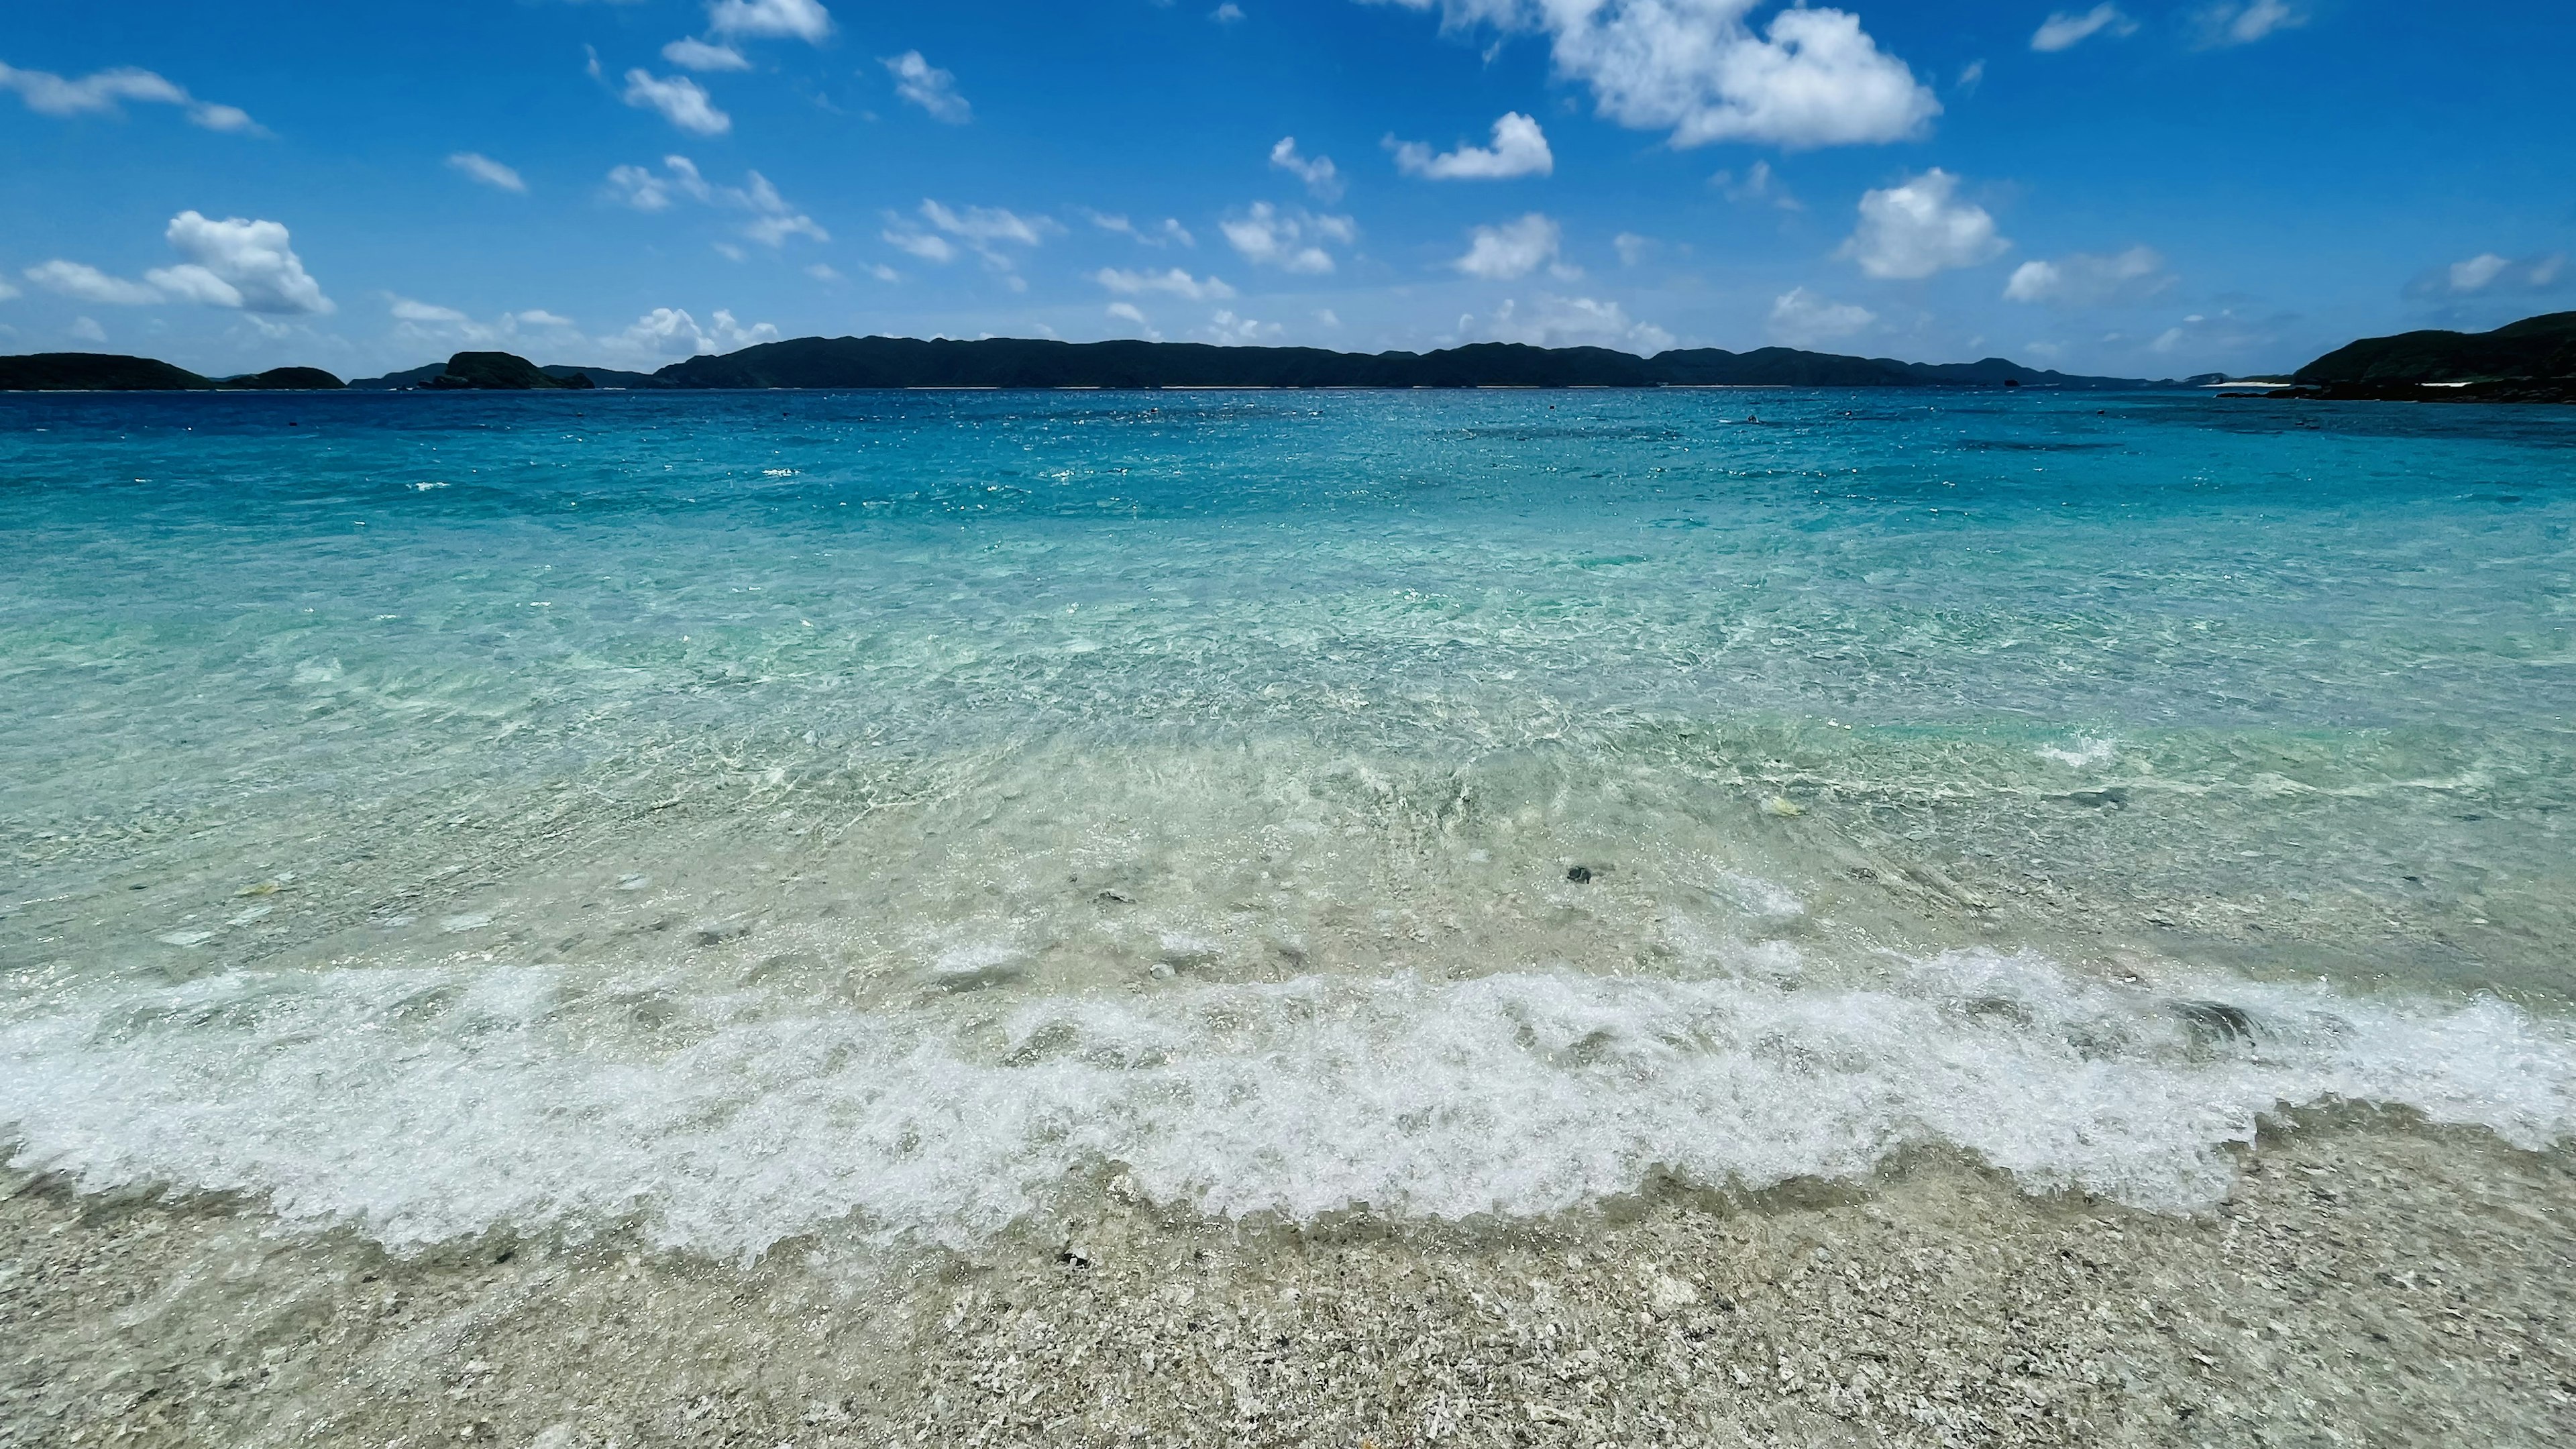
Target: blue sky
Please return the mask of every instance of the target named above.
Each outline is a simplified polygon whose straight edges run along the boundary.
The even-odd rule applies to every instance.
[[[19,7],[0,49],[0,350],[131,350],[219,374],[297,361],[361,376],[487,345],[554,361],[645,367],[781,335],[1130,336],[1417,349],[1488,339],[1626,347],[1790,345],[1936,361],[1995,355],[2078,371],[2149,376],[2284,368],[2354,336],[2425,325],[2483,326],[2576,304],[2575,16],[2562,0],[2497,0],[2456,8],[2381,0],[1850,0],[1842,9],[1735,0],[957,0],[939,7],[836,0],[455,0],[439,6],[126,1]]]

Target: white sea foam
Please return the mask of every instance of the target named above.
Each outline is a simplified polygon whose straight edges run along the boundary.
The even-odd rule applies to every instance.
[[[2117,754],[2116,741],[2079,736],[2070,747],[2044,746],[2034,752],[2039,756],[2074,769],[2085,769],[2107,763]]]
[[[755,993],[680,999],[697,1034],[677,1050],[613,1047],[589,996],[550,968],[237,974],[23,1019],[0,1030],[0,1121],[15,1122],[18,1164],[62,1169],[90,1187],[144,1182],[261,1193],[290,1220],[345,1220],[398,1247],[509,1225],[583,1232],[629,1220],[658,1242],[738,1256],[846,1219],[863,1232],[967,1244],[1043,1207],[1069,1173],[1119,1163],[1152,1198],[1222,1214],[1314,1215],[1362,1204],[1397,1215],[1542,1214],[1634,1189],[1660,1168],[1700,1182],[1762,1185],[1800,1176],[1861,1177],[1908,1144],[1963,1147],[2035,1189],[2079,1188],[2157,1210],[2210,1204],[2230,1178],[2223,1145],[2249,1138],[2260,1111],[2335,1098],[2404,1105],[2535,1148],[2576,1129],[2576,1031],[2501,1003],[2365,1000],[2317,988],[2203,982],[2241,1015],[2077,977],[2036,956],[1962,950],[1923,960],[1868,988],[1789,987],[1744,977],[1689,981],[1529,972],[1456,982],[1309,978],[1271,986],[1172,986],[1139,996],[1035,998],[978,1030],[947,1014],[798,1011]]]

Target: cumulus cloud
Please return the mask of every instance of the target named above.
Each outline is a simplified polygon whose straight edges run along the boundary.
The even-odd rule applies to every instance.
[[[0,91],[14,91],[31,111],[52,116],[119,113],[119,102],[173,105],[182,109],[190,123],[215,131],[265,134],[247,113],[236,107],[200,101],[180,86],[149,70],[119,66],[73,80],[44,71],[18,69],[0,62]]]
[[[1544,265],[1560,276],[1580,275],[1561,261],[1562,230],[1556,221],[1534,211],[1511,223],[1472,229],[1469,252],[1450,263],[1453,268],[1467,276],[1484,280],[1502,281],[1522,278]]]
[[[1202,280],[1177,267],[1160,272],[1104,268],[1092,274],[1094,281],[1111,291],[1131,296],[1151,292],[1164,292],[1193,301],[1229,299],[1236,295],[1234,289],[1213,275]]]
[[[2023,263],[2010,277],[2003,294],[2006,299],[2019,302],[2088,305],[2144,299],[2168,289],[2175,280],[2165,269],[2164,259],[2152,248],[2140,245],[2112,255],[2073,254],[2055,261],[2036,259]]]
[[[689,157],[675,154],[665,156],[661,172],[626,164],[612,169],[607,179],[612,198],[634,209],[651,213],[668,209],[679,200],[750,213],[739,234],[765,245],[778,248],[791,236],[802,235],[820,243],[830,241],[829,234],[819,223],[787,202],[761,172],[747,171],[742,187],[712,184]]]
[[[1325,248],[1324,243],[1349,244],[1357,238],[1356,222],[1348,216],[1310,214],[1303,211],[1283,211],[1266,202],[1256,202],[1243,215],[1220,222],[1220,227],[1232,247],[1251,264],[1277,267],[1295,274],[1330,274],[1337,266],[1334,258]]]
[[[689,357],[733,351],[743,347],[777,340],[780,334],[774,325],[764,322],[747,328],[740,325],[731,311],[719,308],[712,315],[712,326],[703,326],[686,310],[660,306],[619,333],[597,339],[593,346],[608,361],[644,370]]]
[[[1765,141],[1793,148],[1894,141],[1918,135],[1942,107],[1900,59],[1881,50],[1852,14],[1830,8],[1785,8],[1758,35],[1745,20],[1762,0],[1392,0],[1413,10],[1439,7],[1451,28],[1487,24],[1504,31],[1549,35],[1556,69],[1591,86],[1599,112],[1625,126],[1669,130],[1674,145],[1693,146],[1723,140]]]
[[[288,228],[274,221],[231,218],[216,222],[190,209],[173,218],[164,232],[166,241],[187,260],[173,266],[149,270],[142,282],[116,277],[86,264],[57,259],[26,269],[22,275],[46,289],[84,301],[112,305],[142,305],[172,299],[260,314],[307,315],[331,313],[336,308],[291,249]]]
[[[972,121],[971,104],[955,90],[955,76],[949,71],[929,65],[919,50],[912,50],[899,56],[882,58],[881,63],[893,78],[897,96],[920,107],[935,119],[944,123],[962,125]]]
[[[828,10],[817,0],[716,0],[707,7],[713,34],[795,38],[818,44],[834,29]]]
[[[2283,0],[2224,0],[2201,11],[2197,17],[2202,44],[2207,47],[2230,47],[2254,43],[2280,31],[2304,26],[2308,18],[2305,11]]]
[[[1859,205],[1860,225],[1838,254],[1855,259],[1865,273],[1879,279],[1920,279],[1944,270],[1974,266],[1993,260],[2011,246],[1999,235],[1993,217],[1981,207],[1956,197],[1958,177],[1936,167],[1897,186],[1866,192]]]
[[[1653,238],[1631,232],[1622,232],[1613,237],[1613,246],[1623,266],[1634,267],[1639,265],[1656,251],[1661,245]]]
[[[1562,297],[1541,293],[1535,305],[1524,309],[1517,298],[1505,300],[1481,325],[1472,316],[1461,318],[1461,334],[1479,333],[1493,340],[1549,347],[1598,345],[1648,355],[1674,347],[1676,339],[1661,327],[1631,318],[1618,302],[1582,297]]]
[[[1162,334],[1153,328],[1149,320],[1139,307],[1127,302],[1113,302],[1105,308],[1106,315],[1113,319],[1125,322],[1144,333],[1147,340],[1161,341]]]
[[[1435,155],[1428,143],[1398,142],[1391,136],[1386,139],[1401,173],[1428,179],[1500,179],[1553,174],[1553,155],[1539,123],[1531,116],[1512,111],[1493,122],[1490,147],[1462,146],[1454,151]]]
[[[661,53],[666,60],[685,69],[702,72],[741,72],[751,70],[751,62],[741,51],[729,45],[710,42],[693,37],[674,40],[663,47]]]
[[[47,290],[79,300],[108,305],[144,305],[161,300],[161,294],[148,285],[113,276],[87,264],[57,259],[24,269],[22,276]]]
[[[1079,212],[1095,226],[1102,230],[1126,236],[1140,244],[1160,248],[1176,242],[1184,247],[1196,247],[1195,237],[1174,218],[1168,218],[1151,227],[1141,227],[1125,215],[1108,214],[1080,207]]]
[[[1242,22],[1247,18],[1246,13],[1234,0],[1225,0],[1211,11],[1209,18],[1220,25],[1230,25]]]
[[[686,77],[659,78],[638,67],[625,72],[626,88],[621,99],[629,106],[654,110],[679,129],[710,137],[728,132],[731,125],[730,116],[714,106],[708,92],[696,82]]]
[[[480,184],[523,195],[527,190],[524,180],[515,169],[479,153],[462,152],[452,154],[445,159],[448,166]]]
[[[2140,23],[2107,1],[2083,13],[2053,12],[2037,30],[2030,41],[2030,48],[2036,52],[2051,53],[2067,50],[2098,34],[2124,38],[2137,32]]]
[[[235,218],[212,220],[191,209],[174,217],[164,232],[168,243],[189,260],[178,266],[148,271],[145,278],[155,287],[188,301],[264,314],[309,315],[332,313],[336,308],[291,248],[289,229],[276,221]]]
[[[108,340],[105,330],[96,320],[84,315],[76,317],[66,330],[69,335],[79,340],[103,344]]]
[[[1799,287],[1776,298],[1769,316],[1768,328],[1772,338],[1791,346],[1808,347],[1861,333],[1877,321],[1876,313],[1856,304],[1839,303]]]
[[[2553,291],[2570,278],[2567,253],[2559,252],[2512,259],[2491,251],[2426,272],[2408,285],[2405,295],[2417,299],[2540,294]]]
[[[1328,157],[1305,158],[1299,153],[1294,136],[1284,137],[1273,146],[1269,157],[1271,165],[1295,175],[1304,183],[1310,194],[1327,203],[1338,200],[1345,188],[1334,162]]]
[[[1221,310],[1212,314],[1209,324],[1202,329],[1202,334],[1223,345],[1255,345],[1276,340],[1284,331],[1283,325],[1275,322],[1263,322],[1237,315],[1229,310]]]

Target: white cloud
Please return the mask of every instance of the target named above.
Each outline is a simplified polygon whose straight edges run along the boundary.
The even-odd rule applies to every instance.
[[[2305,12],[2282,0],[2224,0],[2201,11],[2198,18],[2203,46],[2228,47],[2254,43],[2280,31],[2304,26],[2308,18]]]
[[[1111,215],[1081,207],[1081,214],[1094,225],[1102,230],[1124,235],[1141,244],[1159,248],[1175,242],[1187,247],[1196,247],[1195,237],[1174,218],[1168,218],[1152,228],[1142,228],[1125,215]]]
[[[627,86],[622,98],[628,106],[655,110],[676,127],[695,134],[711,136],[727,133],[732,125],[728,115],[714,106],[708,93],[697,82],[685,77],[659,78],[638,67],[626,73]]]
[[[2514,259],[2492,252],[2486,252],[2421,275],[2406,288],[2406,295],[2417,298],[2489,295],[2536,294],[2554,290],[2570,276],[2566,253],[2543,254]]]
[[[74,80],[43,71],[17,69],[0,62],[0,91],[15,91],[30,110],[47,115],[116,114],[122,101],[179,106],[194,125],[222,132],[265,133],[244,111],[232,106],[198,101],[180,86],[151,71],[130,67],[111,68]]]
[[[1964,93],[1974,93],[1981,84],[1985,74],[1986,62],[1981,58],[1972,61],[1963,66],[1956,81],[1956,88]]]
[[[1337,200],[1343,194],[1344,186],[1334,162],[1328,157],[1319,156],[1309,159],[1300,155],[1294,137],[1284,137],[1274,145],[1269,155],[1271,166],[1296,174],[1315,198],[1328,203]]]
[[[1485,23],[1502,30],[1548,34],[1558,71],[1591,85],[1600,113],[1628,127],[1671,130],[1673,144],[1688,147],[1723,140],[1768,141],[1791,148],[1892,141],[1917,135],[1942,108],[1930,89],[1917,82],[1904,62],[1880,50],[1854,15],[1830,8],[1788,8],[1775,15],[1763,35],[1754,34],[1745,18],[1762,0],[1393,0],[1414,10],[1439,6],[1453,28]]]
[[[744,237],[776,248],[790,236],[802,235],[820,243],[830,241],[829,233],[817,222],[788,203],[759,171],[746,172],[744,186],[721,186],[711,183],[688,157],[675,154],[665,156],[660,174],[640,166],[620,165],[607,176],[612,198],[639,211],[654,212],[671,208],[676,196],[710,206],[752,213],[739,230]]]
[[[944,264],[954,260],[960,250],[943,237],[917,231],[889,228],[880,233],[884,240],[909,254],[927,261]]]
[[[1613,246],[1623,266],[1636,267],[1654,252],[1660,245],[1655,239],[1635,233],[1623,232],[1613,237]]]
[[[1499,179],[1553,174],[1553,154],[1538,122],[1531,116],[1511,111],[1493,122],[1491,146],[1482,148],[1461,145],[1456,151],[1435,155],[1427,143],[1387,141],[1401,173],[1431,179]]]
[[[265,314],[309,315],[330,313],[337,309],[291,248],[289,230],[279,222],[232,217],[217,222],[189,209],[172,218],[164,234],[170,245],[190,260],[176,267],[147,271],[146,279],[162,291],[203,304]]]
[[[1239,317],[1230,310],[1221,310],[1211,315],[1210,324],[1201,332],[1223,345],[1255,345],[1276,340],[1285,331],[1281,324]]]
[[[462,152],[451,154],[446,160],[447,165],[479,183],[506,191],[523,194],[528,190],[524,180],[515,169],[478,153]]]
[[[1947,269],[1976,266],[2000,256],[2011,244],[1999,235],[1993,218],[1982,207],[1955,198],[1958,177],[1936,167],[1897,186],[1866,192],[1859,205],[1860,224],[1838,254],[1854,258],[1866,274],[1880,279],[1920,279]]]
[[[1777,340],[1796,347],[1813,347],[1821,343],[1857,334],[1877,322],[1876,314],[1860,305],[1836,302],[1799,287],[1775,299],[1769,318],[1769,333]]]
[[[1040,246],[1048,233],[1062,231],[1062,226],[1045,217],[1024,217],[1002,208],[966,207],[961,212],[933,199],[924,199],[918,212],[936,231],[924,231],[889,213],[890,226],[881,233],[887,242],[921,259],[944,264],[957,258],[961,249],[947,237],[956,237],[995,271],[1010,272],[1017,262],[1002,249],[1005,245]],[[1023,289],[1026,283],[1014,277],[1015,290]]]
[[[21,295],[20,291],[4,279],[0,279],[0,301],[12,299]]]
[[[1177,267],[1159,273],[1104,268],[1092,274],[1092,279],[1109,290],[1128,295],[1137,295],[1149,292],[1164,292],[1193,301],[1230,299],[1235,295],[1234,289],[1215,276],[1199,279]]]
[[[729,45],[714,43],[692,37],[673,40],[663,47],[661,53],[667,61],[682,68],[702,72],[741,72],[751,70],[751,62],[742,52]]]
[[[103,327],[95,320],[85,315],[76,317],[66,330],[69,335],[79,340],[104,344],[107,340],[107,335]]]
[[[646,370],[685,357],[720,353],[778,339],[778,328],[766,322],[744,329],[729,310],[719,309],[712,314],[713,327],[702,327],[687,310],[663,307],[646,314],[620,333],[598,340],[595,346],[610,361]]]
[[[881,282],[891,284],[899,283],[902,279],[902,275],[890,266],[880,263],[871,263],[866,269],[872,277]]]
[[[2033,259],[2016,268],[2002,293],[2006,299],[2020,302],[2086,305],[2145,298],[2169,288],[2175,280],[2164,268],[2164,259],[2154,249],[2141,245],[2108,256],[2076,253],[2055,261]]]
[[[115,277],[86,264],[56,259],[22,271],[26,279],[48,290],[79,300],[109,305],[145,305],[162,300],[160,292],[142,283]]]
[[[1356,224],[1351,217],[1282,211],[1265,202],[1256,202],[1241,216],[1220,222],[1220,228],[1236,251],[1254,265],[1275,266],[1295,274],[1329,274],[1337,264],[1322,242],[1349,244],[1357,238]]]
[[[571,319],[538,308],[504,313],[490,322],[479,321],[458,309],[389,294],[388,311],[397,323],[390,336],[400,345],[412,349],[486,347],[517,351],[536,346],[563,351],[590,346]]]
[[[1647,354],[1668,350],[1676,340],[1661,327],[1631,319],[1617,302],[1578,297],[1568,298],[1541,293],[1535,307],[1524,310],[1516,299],[1506,299],[1480,327],[1473,317],[1461,317],[1461,333],[1481,332],[1493,340],[1549,347],[1574,346],[1600,346]]]
[[[818,262],[803,268],[806,274],[820,282],[831,283],[845,280],[842,274],[828,264]]]
[[[2140,23],[2107,1],[2084,13],[2053,12],[2035,33],[2029,43],[2032,51],[2048,53],[2065,51],[2099,33],[2124,38],[2137,32]]]
[[[920,50],[912,50],[899,56],[882,58],[881,62],[893,78],[898,97],[920,107],[935,119],[948,124],[966,125],[972,118],[971,104],[955,90],[955,77],[950,71],[928,65]]]
[[[1765,204],[1789,211],[1803,211],[1804,205],[1782,185],[1767,160],[1756,160],[1739,180],[1731,171],[1720,170],[1710,180],[1729,200],[1743,204]]]
[[[796,38],[819,44],[834,29],[828,10],[816,0],[716,0],[708,6],[711,31],[716,34]]]
[[[1147,316],[1134,304],[1122,301],[1109,304],[1105,310],[1108,317],[1124,321],[1145,332],[1150,340],[1160,340],[1161,334],[1153,329]]]
[[[1247,18],[1246,14],[1234,0],[1225,0],[1210,12],[1210,19],[1221,25],[1229,25],[1241,22]]]
[[[1325,308],[1317,311],[1314,315],[1319,324],[1328,328],[1337,329],[1342,326],[1341,320],[1333,309]]]
[[[1532,212],[1517,220],[1497,226],[1473,228],[1468,252],[1451,263],[1456,270],[1472,278],[1499,281],[1522,278],[1546,264],[1560,276],[1576,275],[1561,263],[1562,232],[1558,223],[1543,214]]]

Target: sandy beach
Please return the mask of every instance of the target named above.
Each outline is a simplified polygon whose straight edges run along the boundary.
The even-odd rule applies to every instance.
[[[1302,1227],[1161,1216],[1106,1182],[1066,1230],[995,1243],[988,1253],[893,1255],[809,1238],[742,1265],[640,1251],[614,1238],[574,1246],[497,1235],[400,1258],[346,1234],[281,1235],[255,1204],[75,1197],[45,1178],[22,1178],[0,1213],[0,1338],[9,1342],[0,1441],[25,1444],[774,1445],[2084,1444],[2547,1444],[2575,1434],[2576,1159],[2352,1109],[2271,1124],[2224,1206],[2194,1217],[2142,1213],[2075,1197],[2035,1198],[1950,1156],[1921,1154],[1870,1185],[1802,1183],[1747,1197],[1669,1188],[1536,1223],[1392,1224],[1359,1212]]]

